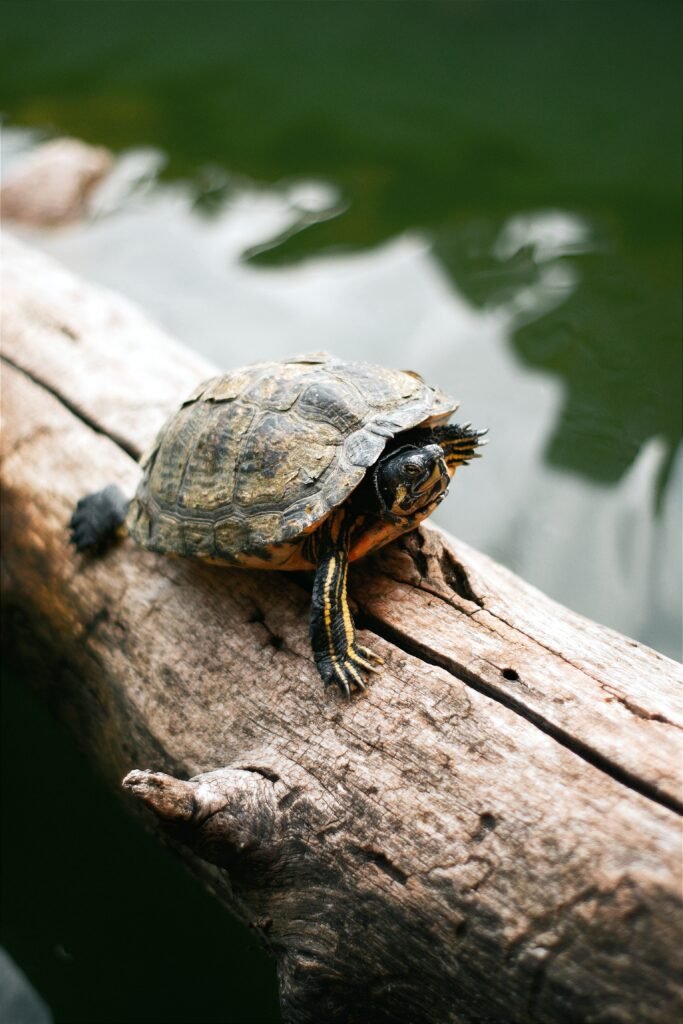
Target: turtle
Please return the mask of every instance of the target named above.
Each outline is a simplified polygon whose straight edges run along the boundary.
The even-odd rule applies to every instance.
[[[101,549],[122,533],[152,552],[198,558],[229,566],[270,570],[313,570],[310,636],[315,664],[326,687],[334,683],[345,696],[365,688],[366,672],[378,672],[383,659],[358,641],[347,595],[348,564],[387,544],[427,518],[443,500],[455,469],[478,457],[484,431],[447,423],[459,404],[416,372],[396,370],[360,361],[346,361],[320,351],[279,362],[259,362],[209,379],[198,386],[166,422],[142,462],[142,478],[132,501],[114,484],[79,500],[69,523],[76,550]]]

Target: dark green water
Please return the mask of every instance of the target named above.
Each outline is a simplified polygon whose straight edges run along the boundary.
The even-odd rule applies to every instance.
[[[598,236],[595,251],[581,260],[582,288],[553,318],[518,331],[513,344],[523,362],[560,376],[566,388],[563,412],[545,452],[549,461],[601,480],[618,481],[649,437],[665,438],[668,467],[681,433],[679,316],[679,49],[681,20],[677,4],[485,2],[481,3],[266,3],[78,3],[4,5],[0,78],[3,108],[13,123],[70,134],[120,150],[135,145],[158,146],[168,157],[166,176],[200,180],[202,167],[221,167],[266,183],[303,175],[333,181],[349,204],[344,214],[296,234],[261,258],[278,264],[326,252],[373,247],[410,229],[427,233],[443,266],[476,305],[498,301],[511,282],[486,255],[498,228],[512,213],[545,208],[570,210],[586,218]],[[520,252],[515,278],[533,277],[533,268]]]
[[[323,346],[344,355],[412,366],[462,398],[464,417],[491,426],[490,448],[446,505],[440,522],[572,607],[674,655],[680,657],[681,437],[679,62],[680,4],[662,2],[283,3],[200,2],[4,4],[0,42],[0,106],[6,115],[5,150],[33,145],[28,128],[42,135],[71,134],[123,153],[145,146],[163,154],[164,170],[148,187],[120,196],[83,227],[30,239],[87,276],[129,293],[171,330],[224,366]],[[94,1010],[103,986],[87,960],[67,999],[55,978],[68,968],[39,959],[51,924],[28,888],[23,916],[31,920],[33,941],[20,941],[14,902],[6,903],[6,943],[62,1020],[117,1020]],[[130,1020],[170,1020],[178,968],[165,975],[161,950],[169,920],[150,910],[148,945],[160,982],[154,995],[122,969]],[[219,1020],[236,979],[251,976],[207,924],[223,966],[198,986],[195,1021]],[[77,944],[93,925],[84,912],[92,896],[75,888],[73,901],[55,911]],[[168,871],[163,854],[145,849],[150,865],[133,901],[142,901]],[[13,883],[29,885],[28,830],[10,855]],[[126,944],[126,927],[107,920],[107,960]],[[192,935],[195,909],[187,895],[177,932]],[[114,892],[121,885],[120,856],[105,871]],[[241,1009],[238,1020],[275,1019]]]

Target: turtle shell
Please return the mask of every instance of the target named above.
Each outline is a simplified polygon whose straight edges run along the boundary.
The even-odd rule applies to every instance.
[[[281,362],[261,362],[214,378],[200,385],[164,426],[143,463],[143,476],[128,516],[128,530],[137,542],[154,551],[211,558],[236,564],[272,564],[277,550],[292,549],[358,486],[369,467],[376,462],[391,436],[423,423],[445,422],[458,404],[411,371],[399,371],[361,362],[346,362],[321,352]]]

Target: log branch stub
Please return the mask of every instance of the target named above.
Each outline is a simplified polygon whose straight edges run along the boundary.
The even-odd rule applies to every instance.
[[[177,779],[164,773],[136,769],[128,773],[122,782],[123,788],[141,800],[164,822],[179,824],[186,824],[203,820],[213,812],[222,809],[225,805],[225,797],[221,794],[208,793],[204,800],[198,800],[195,794],[195,787],[189,782]]]
[[[212,368],[173,342],[124,301],[84,282],[6,238],[3,334],[3,605],[5,642],[114,787],[123,783],[133,805],[146,804],[161,833],[226,906],[258,931],[278,962],[284,1018],[289,1023],[498,1024],[668,1024],[683,1015],[680,842],[681,666],[561,607],[481,554],[425,526],[353,569],[350,579],[363,641],[384,656],[384,671],[350,704],[323,690],[312,659],[307,624],[311,589],[304,576],[229,569],[156,556],[125,541],[96,559],[77,555],[67,543],[66,524],[79,496],[115,481],[130,494],[139,475],[135,461],[169,412]]]
[[[222,769],[184,781],[164,773],[134,769],[122,781],[122,787],[143,802],[157,817],[170,834],[212,863],[227,864],[241,859],[243,868],[247,859],[252,857],[262,864],[275,855],[273,845],[276,803],[273,794],[273,784],[256,773],[234,769]]]

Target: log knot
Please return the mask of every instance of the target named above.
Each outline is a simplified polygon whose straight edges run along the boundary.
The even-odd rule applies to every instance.
[[[133,770],[123,779],[122,786],[152,810],[168,834],[206,860],[235,872],[274,864],[279,858],[280,842],[276,819],[277,805],[272,782],[255,772],[238,769],[224,768],[186,780],[150,770]]]
[[[457,558],[454,550],[443,542],[440,534],[434,529],[420,527],[400,537],[397,541],[378,552],[373,559],[378,568],[393,579],[432,593],[467,614],[471,614],[485,607],[483,597],[475,591],[465,565]]]

